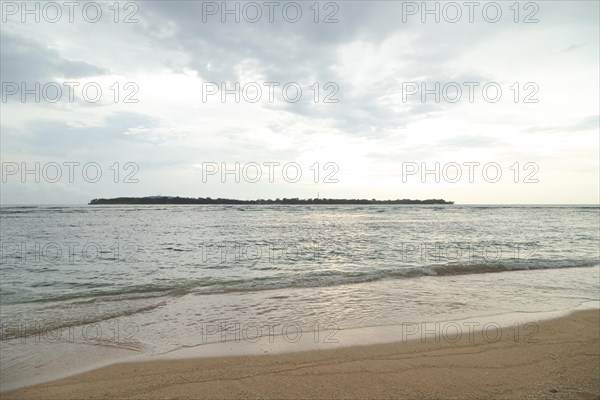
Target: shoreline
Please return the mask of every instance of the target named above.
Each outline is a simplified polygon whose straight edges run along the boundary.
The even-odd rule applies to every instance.
[[[578,310],[599,309],[599,302],[585,296],[566,304],[547,301],[543,292],[537,301],[543,308],[532,302],[532,293],[520,284],[527,275],[539,276],[538,270],[505,273],[502,286],[493,285],[497,290],[516,294],[508,298],[481,298],[474,304],[475,294],[460,308],[446,306],[452,302],[442,301],[438,305],[406,310],[393,305],[377,305],[377,309],[385,308],[390,311],[387,321],[382,314],[362,326],[343,326],[339,318],[332,318],[331,310],[308,319],[305,312],[289,317],[275,314],[263,320],[257,312],[251,315],[231,313],[222,318],[210,313],[222,302],[236,304],[255,304],[271,297],[276,298],[278,292],[238,295],[233,301],[228,295],[200,296],[183,296],[178,301],[168,302],[151,312],[105,320],[32,336],[28,339],[18,338],[0,341],[2,360],[0,364],[0,393],[58,380],[118,363],[176,359],[291,353],[313,350],[326,350],[356,346],[390,343],[419,338],[419,332],[434,329],[436,323],[441,325],[437,330],[452,337],[458,327],[466,335],[471,328],[477,333],[488,323],[488,338],[493,339],[498,328],[515,335],[515,325],[521,334],[529,334],[527,323],[558,318]],[[418,277],[408,286],[401,280],[371,282],[361,299],[369,303],[369,290],[403,299],[411,298],[411,293],[429,293],[433,287],[443,286],[446,299],[451,295],[469,294],[463,291],[464,279],[457,281],[443,277]],[[566,283],[573,281],[574,271],[584,271],[583,279],[598,279],[598,266],[591,270],[587,268],[543,270],[543,278]],[[193,325],[165,323],[169,316],[193,308],[205,318],[192,318]],[[492,275],[466,275],[466,280],[476,286],[497,281]],[[313,288],[291,290],[285,294],[289,299],[301,299],[313,294]],[[353,293],[355,286],[348,286],[342,292],[340,305],[357,301],[342,294]],[[217,327],[222,323],[226,324],[225,341]],[[295,340],[295,326],[301,328],[301,340]],[[260,330],[258,340],[252,340],[258,331],[253,329],[258,325]],[[289,327],[287,338],[282,335],[282,328]],[[134,344],[128,338],[132,327]],[[318,329],[317,340],[313,339],[314,329]],[[237,342],[233,340],[236,333],[242,339]],[[84,331],[92,340],[83,340]],[[229,332],[237,322],[238,328],[233,332]],[[427,324],[422,330],[414,325]],[[552,311],[540,310],[554,307],[559,306]],[[268,307],[281,307],[271,303]],[[332,322],[336,329],[335,335],[332,329]]]
[[[178,350],[180,356],[113,364],[50,382],[2,392],[2,399],[35,398],[163,398],[229,398],[250,397],[273,398],[316,398],[321,397],[391,398],[489,397],[584,398],[597,399],[600,394],[600,345],[599,341],[600,309],[573,311],[565,316],[540,321],[537,333],[532,325],[528,331],[502,330],[499,339],[490,340],[480,335],[450,336],[453,340],[442,340],[432,332],[424,338],[402,341],[344,346],[285,352],[276,351],[272,354],[242,354],[199,357],[186,349]],[[224,342],[221,347],[231,349],[231,343]]]
[[[0,364],[0,394],[8,391],[17,390],[62,379],[118,364],[127,363],[226,357],[288,354],[312,351],[324,351],[362,346],[402,343],[426,339],[453,342],[457,335],[477,335],[486,342],[493,342],[503,330],[516,337],[524,334],[533,339],[537,334],[536,325],[542,321],[557,319],[581,310],[600,310],[598,301],[586,301],[568,310],[529,312],[513,312],[454,318],[425,317],[418,320],[409,318],[403,324],[365,326],[339,329],[328,323],[308,326],[318,330],[306,330],[307,326],[291,324],[286,336],[280,329],[276,333],[274,328],[282,325],[243,324],[239,322],[236,330],[232,322],[225,327],[208,323],[202,337],[204,342],[159,352],[144,349],[148,343],[142,342],[133,343],[104,341],[77,342],[48,340],[46,346],[36,350],[37,366],[24,369],[6,369],[6,347],[4,347],[4,366]],[[102,331],[110,330],[110,319],[99,325],[93,324],[86,327],[97,326]],[[263,335],[252,337],[252,326],[260,329]],[[22,347],[17,357],[24,356]],[[298,336],[295,325],[302,330]],[[21,337],[10,341],[21,341]],[[42,340],[37,346],[44,345]]]

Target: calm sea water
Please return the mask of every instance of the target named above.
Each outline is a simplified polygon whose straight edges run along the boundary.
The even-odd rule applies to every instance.
[[[58,367],[56,358],[79,360],[70,369],[84,368],[99,360],[130,354],[159,355],[216,342],[236,342],[241,331],[245,339],[281,334],[277,329],[336,334],[336,340],[352,329],[396,325],[411,321],[444,321],[519,313],[562,312],[599,302],[600,212],[599,206],[450,206],[46,206],[1,208],[0,313],[2,324],[2,390],[44,378],[70,368]],[[223,323],[239,334],[218,335]]]

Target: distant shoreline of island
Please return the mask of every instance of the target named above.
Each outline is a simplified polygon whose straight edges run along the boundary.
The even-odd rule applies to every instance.
[[[200,197],[196,198],[174,196],[150,196],[146,197],[122,197],[105,199],[103,198],[91,200],[88,205],[150,205],[187,204],[232,205],[293,205],[297,204],[302,205],[322,204],[329,205],[366,205],[370,204],[381,205],[394,205],[398,204],[413,205],[451,205],[455,202],[441,199],[416,200],[410,199],[385,200],[367,199],[334,199],[322,198],[304,199],[294,198],[246,200],[219,198],[214,199],[209,197],[204,198]]]

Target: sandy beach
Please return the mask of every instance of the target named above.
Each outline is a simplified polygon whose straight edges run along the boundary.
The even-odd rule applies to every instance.
[[[463,335],[456,343],[431,336],[425,340],[273,355],[186,359],[117,364],[60,380],[13,391],[2,393],[2,399],[151,399],[242,398],[383,398],[390,399],[489,398],[600,399],[600,310],[579,311],[562,318],[539,322],[539,331],[528,340],[522,334],[516,341],[512,330],[504,329],[499,340],[483,340],[481,335]]]

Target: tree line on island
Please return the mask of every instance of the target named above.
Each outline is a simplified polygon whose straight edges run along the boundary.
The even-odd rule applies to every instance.
[[[454,204],[454,202],[441,199],[416,200],[410,199],[385,200],[367,199],[338,199],[316,198],[310,199],[286,198],[249,200],[245,200],[218,198],[214,199],[208,197],[204,198],[200,197],[196,198],[165,196],[151,196],[147,197],[123,197],[104,199],[105,198],[91,200],[89,205],[154,205],[177,204],[202,204],[225,205],[294,205],[319,204],[340,205],[347,204],[351,205],[370,204],[386,205],[401,204],[418,204],[425,205]]]

